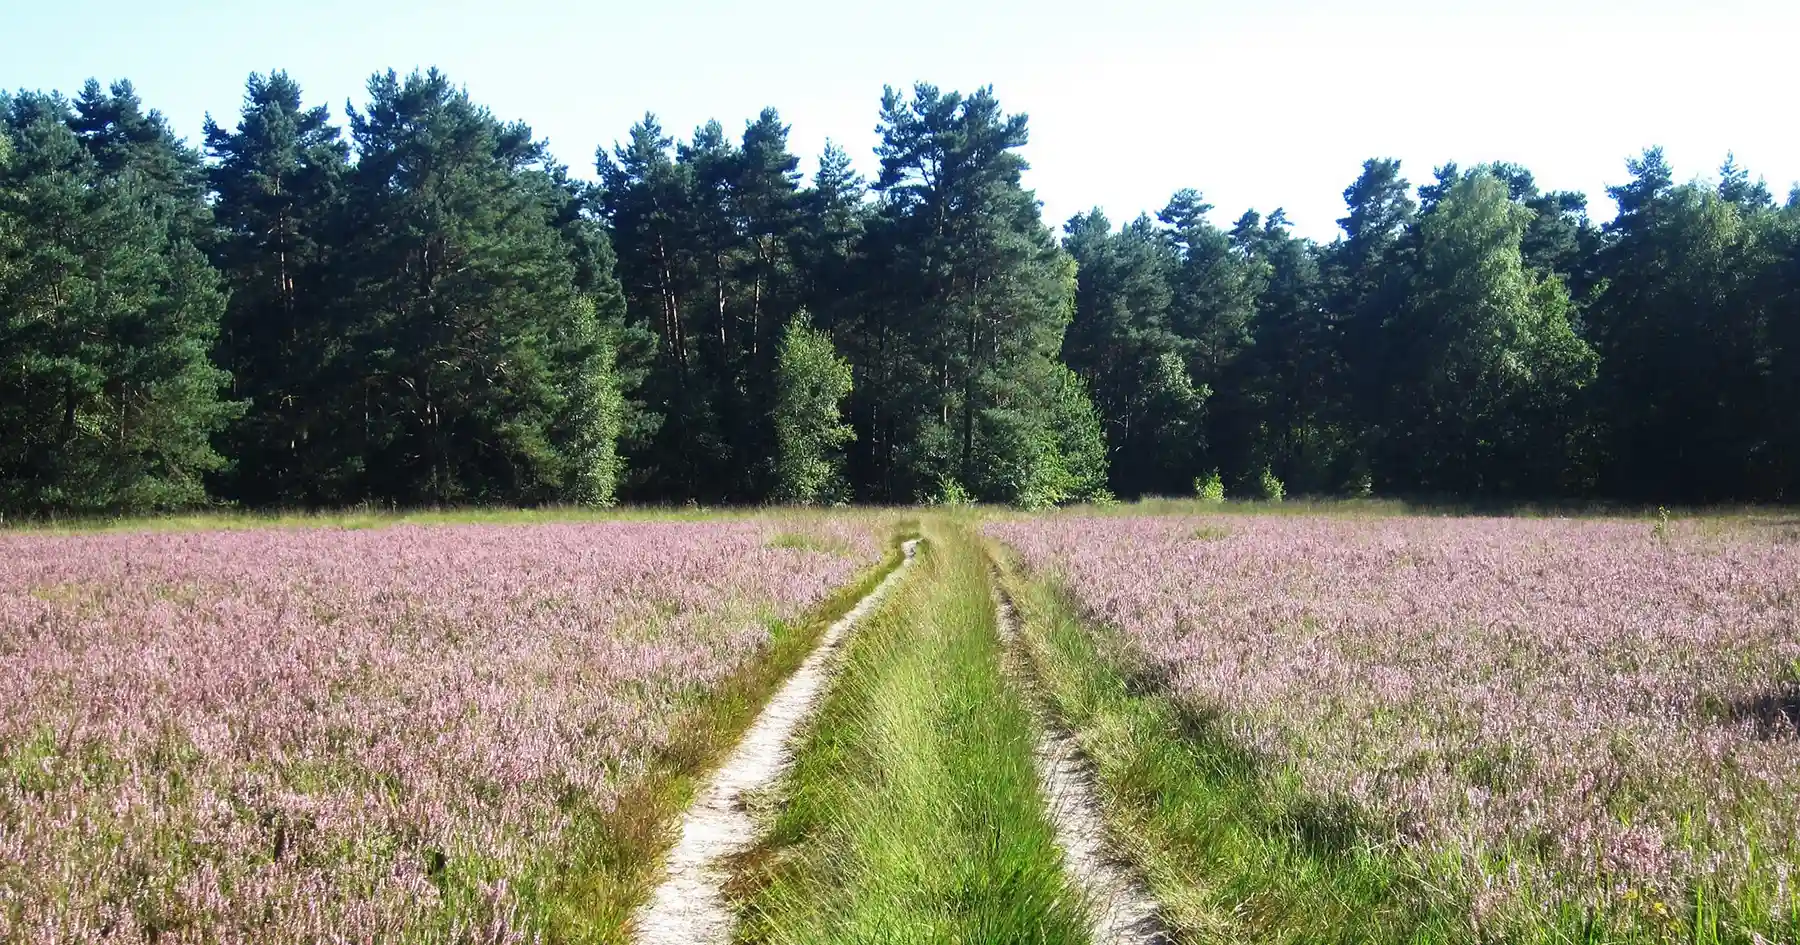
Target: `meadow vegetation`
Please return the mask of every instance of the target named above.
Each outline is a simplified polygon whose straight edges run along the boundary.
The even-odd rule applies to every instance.
[[[732,867],[742,942],[1088,942],[1090,915],[1058,849],[1033,759],[1039,697],[1092,764],[1114,849],[1146,878],[1181,942],[1778,943],[1800,941],[1800,525],[1782,511],[1516,506],[1505,517],[1382,500],[1249,502],[1205,496],[1027,514],[951,502],[924,512],[637,510],[442,511],[65,522],[0,532],[0,940],[28,942],[317,941],[624,943],[691,794],[833,620],[899,562],[898,538],[924,530],[918,563],[857,629],[782,784],[756,802],[767,835]],[[1010,674],[994,607],[1002,587],[1022,617]]]
[[[319,941],[340,936],[391,941],[623,941],[625,919],[651,879],[669,818],[687,790],[809,648],[817,630],[896,560],[884,547],[897,521],[883,516],[781,516],[700,522],[656,521],[339,527],[0,535],[0,940],[30,942],[197,940]]]
[[[1031,576],[1035,649],[1070,719],[1082,728],[1155,880],[1196,931],[1222,924],[1258,940],[1465,938],[1512,941],[1788,941],[1800,934],[1800,902],[1795,885],[1800,686],[1796,682],[1800,545],[1755,518],[1679,521],[1282,516],[1067,517],[994,523],[988,532],[1017,550]]]

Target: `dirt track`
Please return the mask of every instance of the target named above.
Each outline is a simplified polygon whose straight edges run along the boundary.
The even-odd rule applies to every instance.
[[[913,562],[918,541],[905,542],[903,561],[879,585],[823,633],[816,648],[766,705],[725,763],[701,789],[683,819],[680,838],[668,856],[666,877],[634,918],[639,945],[724,945],[730,941],[736,918],[722,890],[729,877],[725,866],[731,856],[749,849],[757,839],[759,826],[746,802],[751,795],[772,785],[791,762],[793,734],[818,706],[837,663],[837,657],[850,630],[879,604]]]
[[[1058,724],[1032,683],[1029,670],[1019,648],[1019,617],[1010,600],[1002,592],[997,598],[997,624],[1006,646],[1008,670],[1032,693],[1029,700],[1040,727],[1034,755],[1040,783],[1067,872],[1088,901],[1092,918],[1091,934],[1094,945],[1165,945],[1174,941],[1161,918],[1161,906],[1131,865],[1113,851],[1092,770],[1073,735]]]

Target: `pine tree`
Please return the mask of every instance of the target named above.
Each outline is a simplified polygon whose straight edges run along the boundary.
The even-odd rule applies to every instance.
[[[777,349],[784,323],[791,322],[800,308],[801,287],[793,252],[801,230],[798,160],[787,148],[789,130],[772,107],[747,124],[739,146],[731,156],[725,203],[727,226],[738,238],[726,278],[726,317],[734,327],[732,343],[724,358],[729,380],[721,389],[720,413],[730,431],[732,493],[739,498],[766,498],[774,488],[774,436],[765,405],[775,397]]]
[[[1243,360],[1252,345],[1256,302],[1267,279],[1266,268],[1257,260],[1233,247],[1230,237],[1206,219],[1212,208],[1197,191],[1189,189],[1177,192],[1158,217],[1178,263],[1171,275],[1172,298],[1170,316],[1173,331],[1185,339],[1189,373],[1195,386],[1213,391],[1206,410],[1205,454],[1172,478],[1171,485],[1190,482],[1201,466],[1226,469],[1227,478],[1242,478],[1250,473],[1255,409],[1247,370],[1252,367]]]
[[[783,323],[798,306],[799,288],[792,251],[799,237],[801,205],[799,159],[787,149],[789,127],[782,124],[776,109],[767,108],[745,128],[732,185],[732,206],[747,243],[747,258],[736,277],[746,290],[747,348],[757,374],[766,376],[772,348]]]
[[[1748,171],[1738,164],[1734,154],[1728,154],[1720,169],[1720,181],[1718,192],[1720,197],[1746,211],[1757,211],[1774,209],[1774,199],[1765,182],[1760,179],[1752,182]]]
[[[1800,495],[1800,411],[1793,408],[1800,403],[1800,202],[1792,199],[1780,213],[1769,215],[1767,234],[1769,257],[1760,287],[1765,300],[1768,335],[1769,388],[1767,409],[1762,423],[1770,438],[1768,479],[1758,497],[1787,502]]]
[[[857,251],[867,223],[866,182],[855,172],[848,153],[829,141],[821,155],[811,186],[798,195],[792,253],[802,306],[811,313],[814,321],[829,330],[852,319],[852,301],[860,289]]]
[[[985,500],[1018,500],[1031,477],[993,472],[1030,468],[1040,440],[1035,435],[1056,404],[1056,352],[1070,315],[1075,269],[1041,222],[1036,199],[1019,183],[1026,163],[1014,152],[1027,141],[1026,116],[1004,114],[989,88],[966,97],[920,83],[909,100],[890,87],[882,103],[880,209],[867,245],[878,284],[862,327],[878,360],[867,367],[880,399],[858,415],[868,418],[872,455],[870,477],[880,498],[924,497],[941,482],[954,482]]]
[[[203,476],[223,464],[209,440],[237,411],[219,395],[228,378],[207,359],[225,301],[216,276],[189,237],[202,228],[208,212],[188,171],[199,166],[155,113],[142,114],[128,85],[120,82],[107,97],[92,82],[74,111],[62,98],[31,93],[0,99],[11,158],[0,180],[0,214],[14,231],[0,263],[0,427],[0,509],[26,513],[143,511],[193,506],[206,501]]]
[[[734,474],[740,457],[734,447],[745,398],[736,383],[742,372],[743,327],[734,308],[735,274],[748,251],[731,206],[732,188],[739,157],[718,121],[711,121],[697,129],[691,141],[677,146],[677,163],[690,190],[682,204],[687,213],[682,228],[690,241],[691,264],[699,284],[688,294],[689,306],[682,314],[700,359],[700,371],[696,373],[700,396],[708,401],[707,413],[715,418],[715,440],[701,480],[713,485],[706,497],[723,499],[730,489],[727,483],[742,484]]]
[[[1355,440],[1339,422],[1329,399],[1332,381],[1343,372],[1334,328],[1324,310],[1318,246],[1290,234],[1285,213],[1278,208],[1265,219],[1253,212],[1244,214],[1232,232],[1233,244],[1246,259],[1262,268],[1251,349],[1246,356],[1242,382],[1255,415],[1249,426],[1255,432],[1247,467],[1259,471],[1266,467],[1300,492],[1329,493],[1345,487],[1350,472],[1343,467]]]
[[[1241,254],[1234,254],[1229,237],[1206,218],[1213,207],[1192,189],[1178,192],[1157,216],[1179,263],[1172,277],[1171,320],[1176,331],[1191,341],[1194,371],[1203,381],[1218,381],[1250,345],[1255,296],[1260,289],[1260,274],[1254,266],[1245,265]]]
[[[221,233],[212,256],[231,292],[216,359],[234,377],[233,397],[249,401],[248,412],[226,437],[235,467],[228,483],[231,496],[248,504],[295,503],[317,505],[329,498],[348,499],[320,491],[327,468],[319,456],[341,429],[324,388],[326,363],[337,342],[327,323],[325,286],[349,154],[325,107],[304,108],[299,85],[282,72],[249,76],[241,117],[234,131],[207,120],[205,130],[216,219]]]
[[[1406,238],[1418,208],[1397,159],[1372,159],[1365,162],[1360,176],[1343,194],[1349,213],[1338,221],[1345,235],[1329,247],[1324,256],[1327,305],[1334,323],[1340,369],[1330,383],[1335,422],[1355,432],[1360,441],[1348,475],[1353,478],[1368,475],[1392,411],[1392,381],[1386,349],[1386,325],[1403,307],[1412,264]]]
[[[0,285],[5,285],[12,272],[10,267],[18,251],[16,239],[18,224],[11,215],[12,201],[0,197]],[[8,136],[0,134],[0,180],[11,180],[7,175],[13,163],[12,147]]]
[[[1096,210],[1068,221],[1064,246],[1077,263],[1077,289],[1074,316],[1063,341],[1062,358],[1082,380],[1102,418],[1113,491],[1132,496],[1180,491],[1205,447],[1204,405],[1211,388],[1194,386],[1188,367],[1189,341],[1171,330],[1172,283],[1180,263],[1174,248],[1146,215],[1114,233],[1104,214]]]
[[[572,248],[557,225],[564,212],[561,173],[525,125],[501,123],[435,70],[401,79],[391,72],[370,79],[368,108],[349,117],[359,160],[347,183],[350,233],[336,307],[349,314],[343,384],[338,386],[340,416],[351,419],[339,436],[355,450],[342,465],[364,496],[397,503],[609,501],[618,468],[612,444],[621,416],[612,369],[614,350],[598,318],[595,297],[582,291]]]
[[[616,249],[619,281],[624,285],[629,325],[655,337],[654,353],[646,359],[644,380],[635,389],[636,412],[642,419],[626,442],[637,494],[664,498],[717,498],[725,450],[714,407],[712,380],[699,348],[704,333],[691,325],[691,309],[704,304],[705,287],[696,256],[698,242],[692,233],[692,167],[673,160],[673,141],[651,114],[630,129],[629,141],[595,155],[602,183],[599,204]]]
[[[74,103],[75,115],[68,121],[95,161],[100,174],[114,179],[129,175],[164,202],[160,209],[169,215],[172,237],[199,246],[207,244],[213,222],[205,200],[206,174],[199,154],[179,141],[159,111],[145,111],[130,81],[120,80],[103,91],[97,80],[89,79]]]
[[[1603,487],[1613,494],[1662,502],[1698,502],[1748,498],[1767,413],[1768,377],[1762,295],[1754,274],[1768,265],[1762,230],[1740,205],[1699,184],[1676,185],[1659,148],[1627,163],[1634,180],[1609,191],[1621,208],[1598,263],[1607,287],[1593,308],[1594,341],[1602,357],[1598,419],[1607,429],[1608,452]]]
[[[638,444],[649,488],[690,498],[736,501],[766,498],[774,486],[773,437],[766,408],[774,392],[777,331],[802,305],[808,292],[796,260],[805,245],[797,158],[787,151],[788,129],[773,109],[766,109],[746,126],[741,145],[730,143],[718,121],[708,122],[669,156],[673,144],[651,117],[633,129],[631,141],[597,157],[604,184],[600,204],[618,242],[623,280],[634,289],[628,302],[631,323],[654,330],[660,342],[642,393],[647,407],[667,420],[651,438]]]

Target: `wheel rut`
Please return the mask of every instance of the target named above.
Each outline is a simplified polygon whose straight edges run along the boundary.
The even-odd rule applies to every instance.
[[[903,561],[847,613],[824,631],[817,645],[762,710],[723,765],[708,779],[683,817],[679,838],[667,857],[665,878],[633,918],[638,945],[725,945],[730,942],[736,917],[724,893],[730,858],[751,848],[759,837],[759,826],[747,802],[750,796],[774,784],[792,761],[794,734],[818,707],[836,666],[843,644],[852,628],[876,608],[915,560],[918,539],[903,543]]]
[[[1162,917],[1164,911],[1132,863],[1117,852],[1110,840],[1094,771],[1073,733],[1061,724],[1036,683],[1022,648],[1020,616],[995,574],[997,625],[1001,634],[1006,668],[1026,692],[1026,701],[1039,725],[1034,761],[1056,839],[1063,852],[1065,868],[1088,902],[1091,918],[1091,934],[1094,945],[1173,945],[1175,938]]]

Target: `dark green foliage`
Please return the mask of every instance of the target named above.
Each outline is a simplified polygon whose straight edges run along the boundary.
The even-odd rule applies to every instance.
[[[250,504],[318,503],[341,418],[333,414],[323,359],[334,343],[326,318],[330,300],[326,293],[334,226],[342,214],[342,185],[348,169],[348,150],[324,107],[304,108],[299,86],[283,72],[248,79],[242,115],[233,132],[207,120],[206,139],[218,232],[213,258],[231,293],[215,358],[233,376],[233,397],[248,401],[248,412],[223,441],[235,464],[223,486],[226,494]]]
[[[1193,383],[1187,358],[1192,345],[1172,326],[1173,276],[1182,262],[1175,248],[1146,216],[1115,233],[1099,210],[1069,220],[1064,246],[1077,262],[1077,291],[1074,318],[1064,337],[1062,358],[1087,384],[1102,420],[1113,489],[1126,494],[1169,493],[1184,489],[1198,452],[1205,448],[1204,411],[1210,388]]]
[[[1764,429],[1769,438],[1763,472],[1767,480],[1754,485],[1757,497],[1772,495],[1790,500],[1800,491],[1800,410],[1795,407],[1800,404],[1800,202],[1791,200],[1784,210],[1766,217],[1769,267],[1761,287],[1768,304],[1765,310],[1768,351],[1768,396],[1771,409],[1765,412]]]
[[[1337,328],[1324,306],[1324,285],[1317,246],[1288,233],[1286,216],[1279,208],[1265,220],[1252,210],[1241,217],[1232,232],[1233,243],[1248,261],[1260,269],[1261,287],[1240,402],[1246,404],[1251,415],[1237,425],[1249,433],[1248,455],[1240,458],[1245,468],[1271,467],[1301,492],[1328,493],[1341,488],[1348,474],[1340,467],[1354,443],[1340,405],[1333,400],[1345,362]]]
[[[1265,470],[1297,491],[1529,497],[1595,496],[1664,501],[1782,499],[1796,488],[1794,272],[1795,211],[1776,209],[1765,188],[1728,160],[1719,188],[1673,184],[1673,172],[1654,149],[1631,166],[1635,181],[1613,191],[1622,215],[1604,231],[1590,224],[1581,194],[1541,192],[1525,168],[1496,163],[1465,172],[1446,164],[1415,201],[1396,161],[1373,160],[1345,193],[1344,236],[1324,248],[1287,235],[1280,215],[1243,214],[1227,235],[1212,227],[1198,193],[1183,191],[1163,210],[1163,255],[1133,254],[1132,230],[1114,235],[1098,213],[1071,220],[1065,245],[1081,264],[1075,321],[1065,338],[1064,359],[1094,383],[1114,460],[1113,486],[1123,493],[1176,492],[1216,468],[1234,491],[1258,492]],[[1149,377],[1181,381],[1184,374],[1206,405],[1198,424],[1186,409],[1152,417]]]
[[[1597,418],[1610,434],[1601,485],[1607,492],[1636,499],[1710,501],[1791,495],[1791,463],[1769,438],[1793,405],[1782,406],[1772,396],[1788,379],[1776,372],[1772,340],[1794,311],[1774,279],[1762,275],[1778,266],[1779,250],[1769,240],[1780,229],[1768,204],[1747,206],[1699,184],[1676,185],[1660,151],[1652,150],[1630,163],[1634,181],[1611,190],[1621,209],[1598,262],[1607,283],[1591,314],[1592,336],[1601,357]]]
[[[238,410],[219,395],[229,379],[207,359],[225,302],[218,276],[193,242],[208,220],[198,159],[175,140],[158,114],[142,112],[128,84],[119,83],[107,94],[91,82],[73,108],[62,98],[30,92],[0,99],[8,157],[0,173],[0,511],[38,514],[61,511],[86,513],[158,510],[199,505],[206,500],[202,476],[223,464],[209,440]]]
[[[856,260],[869,212],[865,201],[866,183],[855,173],[849,154],[829,142],[821,155],[812,186],[799,195],[797,207],[798,224],[793,236],[797,287],[804,305],[817,323],[829,329],[841,322],[854,323],[853,302],[858,291]]]
[[[1337,423],[1354,437],[1342,471],[1350,476],[1371,473],[1392,418],[1390,363],[1385,349],[1388,319],[1403,308],[1412,264],[1408,233],[1415,224],[1417,205],[1408,194],[1410,185],[1401,175],[1398,160],[1367,160],[1358,179],[1343,192],[1349,212],[1339,222],[1346,235],[1325,251],[1327,303],[1338,336],[1337,347],[1344,367],[1336,374],[1331,393]]]
[[[854,470],[866,497],[892,501],[925,498],[952,482],[981,500],[1037,502],[1058,491],[1059,470],[1069,461],[1052,429],[1069,391],[1056,357],[1071,311],[1075,267],[1041,222],[1035,197],[1019,183],[1026,163],[1015,152],[1027,139],[1025,115],[1006,115],[988,88],[967,97],[920,83],[909,98],[890,87],[882,102],[880,201],[863,246],[866,285],[861,317],[846,329],[861,339],[850,348],[858,372],[856,419],[860,435]]]
[[[1594,374],[1593,353],[1569,326],[1569,298],[1559,276],[1534,274],[1525,264],[1521,245],[1535,212],[1514,200],[1504,179],[1483,168],[1451,181],[1419,226],[1418,266],[1406,309],[1394,317],[1389,333],[1402,348],[1395,384],[1394,410],[1381,471],[1386,480],[1414,483],[1422,491],[1444,494],[1556,494],[1569,484],[1561,481],[1575,421],[1570,406]]]
[[[649,116],[597,159],[598,185],[573,179],[524,125],[501,122],[436,72],[372,79],[369,106],[344,116],[348,135],[283,72],[251,76],[236,121],[206,124],[204,160],[125,84],[87,83],[74,100],[30,92],[7,97],[0,146],[0,513],[33,515],[171,508],[221,500],[251,506],[652,501],[722,502],[957,499],[1036,506],[1117,495],[1185,494],[1203,479],[1239,496],[1283,492],[1688,502],[1793,499],[1800,473],[1800,190],[1779,207],[1768,186],[1728,154],[1715,183],[1682,183],[1656,148],[1631,161],[1613,222],[1597,227],[1583,194],[1543,190],[1523,166],[1446,164],[1416,190],[1393,159],[1370,159],[1344,194],[1343,235],[1326,245],[1291,235],[1284,213],[1242,212],[1228,228],[1195,189],[1117,229],[1099,210],[1068,220],[1059,246],[1022,181],[1027,119],[1004,111],[991,91],[887,90],[880,107],[879,176],[866,183],[845,151],[829,145],[806,182],[778,112],[765,108],[734,137],[716,120],[679,142]]]
[[[436,71],[400,78],[391,72],[371,79],[369,107],[349,115],[358,161],[346,182],[345,229],[333,275],[332,346],[325,359],[332,378],[332,410],[338,421],[324,495],[408,504],[475,502],[611,501],[618,471],[613,447],[622,416],[612,372],[614,341],[597,314],[597,299],[579,284],[578,255],[558,226],[568,197],[566,179],[524,125],[501,123]]]
[[[604,215],[613,229],[632,326],[657,340],[642,390],[644,415],[661,421],[641,426],[631,445],[637,495],[745,501],[766,497],[775,486],[774,437],[767,408],[774,391],[776,351],[783,327],[809,298],[835,311],[816,280],[805,277],[796,259],[838,263],[854,230],[844,211],[857,200],[853,181],[826,168],[821,179],[830,188],[813,199],[799,190],[798,160],[787,149],[788,129],[771,108],[747,125],[740,144],[732,144],[717,121],[698,129],[692,141],[675,147],[651,115],[632,129],[629,141],[598,157]]]
[[[1158,216],[1166,228],[1163,233],[1177,263],[1171,274],[1170,325],[1184,342],[1181,349],[1194,390],[1210,392],[1200,442],[1224,467],[1241,471],[1252,466],[1256,429],[1254,362],[1248,357],[1253,346],[1258,297],[1265,291],[1266,267],[1234,243],[1227,233],[1212,225],[1205,215],[1212,209],[1195,190],[1179,191]],[[1178,403],[1187,399],[1181,391],[1182,378],[1165,367],[1158,371]],[[1165,489],[1182,492],[1195,471],[1190,467],[1170,477]],[[1179,448],[1170,455],[1180,458]]]

